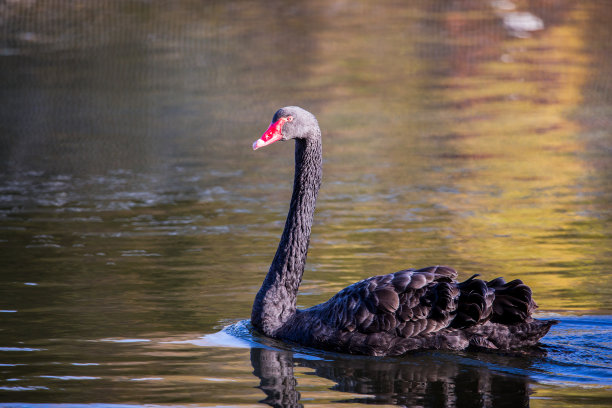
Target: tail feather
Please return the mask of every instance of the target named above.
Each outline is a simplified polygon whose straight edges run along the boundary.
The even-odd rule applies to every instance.
[[[528,321],[537,306],[532,297],[532,290],[519,279],[507,282],[501,277],[487,282],[478,278],[474,275],[464,282],[457,284],[460,294],[456,315],[451,326],[455,328],[465,328],[490,321],[503,324],[514,324]]]
[[[464,282],[456,284],[460,291],[459,302],[456,315],[452,322],[451,327],[463,330],[471,347],[491,349],[513,349],[534,346],[543,336],[547,334],[551,326],[558,322],[553,320],[543,321],[532,319],[531,314],[537,307],[532,297],[532,290],[519,279],[507,282],[501,277],[487,282],[479,279],[475,275]]]
[[[532,290],[520,280],[518,279],[506,283],[503,278],[497,278],[487,283],[487,287],[494,290],[494,297],[491,321],[496,323],[509,324],[513,324],[526,321],[537,307],[537,305],[532,297]]]
[[[456,285],[460,291],[459,300],[456,315],[451,324],[452,328],[464,328],[473,326],[488,321],[491,317],[494,298],[494,290],[488,287],[485,281],[474,278],[479,275],[474,275],[467,280]]]

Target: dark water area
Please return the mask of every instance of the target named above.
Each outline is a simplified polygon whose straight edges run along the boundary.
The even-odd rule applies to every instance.
[[[589,0],[368,2],[126,1],[77,2],[0,0],[0,406],[326,406],[491,407],[610,407],[612,402],[612,28],[612,9],[606,1]],[[417,352],[401,358],[374,358],[327,353],[267,339],[253,332],[248,321],[252,302],[271,261],[283,227],[292,186],[293,144],[284,142],[253,153],[251,145],[267,127],[276,108],[297,104],[316,114],[323,132],[324,171],[299,307],[312,307],[358,279],[408,268],[447,263],[468,276],[520,278],[533,288],[540,318],[559,319],[538,349],[512,353],[476,352]]]

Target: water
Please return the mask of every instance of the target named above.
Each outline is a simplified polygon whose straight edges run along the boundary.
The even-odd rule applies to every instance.
[[[370,404],[417,406],[612,406],[612,281],[612,170],[611,10],[605,2],[383,2],[305,2],[258,4],[247,2],[106,2],[86,3],[15,1],[0,5],[0,373],[1,406],[42,405],[140,406],[145,404],[212,406],[296,405],[351,406]],[[324,136],[324,176],[299,305],[305,308],[327,299],[344,286],[371,275],[434,264],[450,264],[467,276],[523,278],[535,291],[539,317],[560,319],[536,353],[421,352],[402,358],[373,358],[324,353],[269,340],[253,333],[246,318],[282,231],[292,184],[293,147],[289,142],[253,152],[250,145],[266,128],[276,108],[293,103],[317,114]]]

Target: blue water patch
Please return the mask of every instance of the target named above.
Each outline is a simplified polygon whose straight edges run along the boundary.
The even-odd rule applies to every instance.
[[[564,384],[612,387],[612,316],[601,315],[599,316],[568,316],[556,317],[560,323],[553,327],[543,341],[547,353],[546,357],[534,364],[534,368],[538,370],[537,378],[543,381]]]

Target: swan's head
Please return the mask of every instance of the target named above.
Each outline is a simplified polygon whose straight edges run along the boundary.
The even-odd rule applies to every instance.
[[[259,139],[252,144],[254,150],[271,144],[279,140],[304,139],[320,137],[320,132],[318,123],[314,115],[307,111],[297,106],[290,106],[279,109],[274,115],[271,123],[269,127]]]

